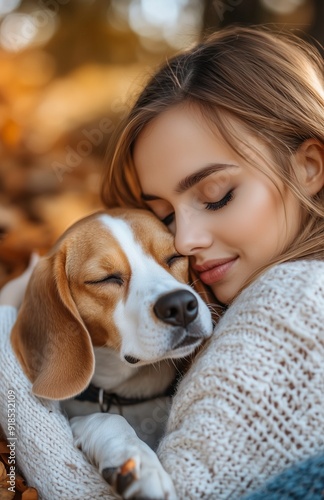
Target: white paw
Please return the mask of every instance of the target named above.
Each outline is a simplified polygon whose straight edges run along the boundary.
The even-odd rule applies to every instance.
[[[125,499],[158,500],[176,500],[177,498],[171,478],[163,468],[157,456],[149,446],[138,438],[134,430],[121,415],[103,414],[93,414],[85,417],[74,417],[70,422],[74,437],[74,444],[81,449],[91,463],[96,464],[100,472],[117,496]]]

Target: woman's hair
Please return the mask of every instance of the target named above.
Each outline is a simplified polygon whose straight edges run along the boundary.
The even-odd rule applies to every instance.
[[[116,132],[108,152],[108,164],[102,190],[103,201],[107,207],[117,206],[146,207],[140,196],[140,190],[132,157],[135,142],[139,134],[148,123],[172,106],[183,105],[194,106],[212,127],[216,127],[226,141],[241,157],[246,158],[247,147],[251,150],[244,138],[235,134],[228,117],[239,120],[247,130],[263,142],[268,147],[272,157],[271,168],[275,177],[269,176],[276,183],[275,178],[279,179],[296,195],[305,211],[305,215],[299,236],[290,248],[275,261],[280,262],[302,258],[324,258],[324,188],[315,197],[309,197],[301,188],[291,157],[304,141],[311,138],[318,140],[324,149],[324,114],[323,61],[315,48],[293,35],[272,32],[259,28],[230,27],[216,32],[200,43],[174,57],[160,68],[147,84],[133,107]],[[255,149],[250,165],[260,169],[258,159],[260,155]]]

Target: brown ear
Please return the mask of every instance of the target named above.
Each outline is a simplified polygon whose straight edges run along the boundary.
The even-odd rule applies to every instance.
[[[80,393],[90,382],[94,369],[94,356],[90,336],[80,316],[70,293],[65,268],[65,251],[61,249],[50,257],[43,258],[37,265],[31,277],[24,299],[11,335],[12,346],[27,376],[33,383],[33,393],[38,396],[50,399],[65,399]]]

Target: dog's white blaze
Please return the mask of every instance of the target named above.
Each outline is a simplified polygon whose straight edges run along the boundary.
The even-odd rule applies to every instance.
[[[207,320],[202,322],[209,327],[209,312],[199,297],[190,286],[179,282],[160,265],[155,261],[153,257],[146,253],[143,248],[135,239],[131,228],[126,221],[106,215],[101,215],[100,220],[109,230],[118,243],[128,259],[131,270],[131,278],[127,300],[118,303],[114,313],[114,320],[120,332],[122,341],[121,356],[126,354],[143,359],[162,356],[168,349],[170,333],[168,326],[160,325],[158,321],[154,322],[152,316],[152,308],[158,297],[173,290],[184,289],[191,291],[206,310],[203,315]]]

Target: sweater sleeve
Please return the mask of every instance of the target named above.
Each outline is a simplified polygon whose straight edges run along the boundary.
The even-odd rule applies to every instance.
[[[160,444],[158,454],[165,468],[171,475],[180,499],[197,499],[208,498],[227,499],[238,498],[256,489],[272,476],[293,464],[314,455],[324,448],[324,262],[304,261],[279,265],[269,270],[239,295],[219,322],[212,337],[181,383],[172,405],[166,435]]]
[[[113,497],[108,492],[108,486],[96,470],[73,444],[73,438],[69,424],[65,416],[61,413],[57,402],[41,400],[33,395],[31,391],[31,384],[22,371],[12,351],[9,338],[11,329],[15,321],[17,313],[15,308],[7,306],[0,306],[0,407],[0,423],[8,439],[15,462],[13,466],[18,467],[22,472],[29,485],[37,488],[41,499],[46,500],[58,499],[63,500],[88,500],[92,498],[109,500]]]

